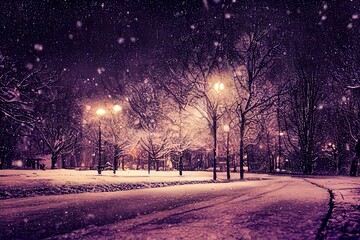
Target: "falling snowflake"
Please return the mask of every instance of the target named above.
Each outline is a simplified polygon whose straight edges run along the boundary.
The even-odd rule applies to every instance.
[[[103,67],[99,67],[98,69],[97,67],[97,73],[99,74],[103,74],[101,73],[105,72],[105,68]]]
[[[83,24],[82,23],[79,19],[76,23],[76,26],[79,28],[81,28]]]
[[[43,51],[43,45],[41,44],[34,44],[34,49],[37,51]]]
[[[32,69],[34,65],[31,63],[27,63],[26,65],[26,69],[31,70],[32,70]]]
[[[321,17],[321,21],[325,21],[327,17],[327,16],[324,15]]]
[[[73,34],[69,34],[68,37],[70,37],[68,38],[72,40],[74,37],[74,35]]]
[[[230,19],[231,18],[231,14],[229,13],[225,13],[225,19]]]
[[[359,19],[359,15],[357,14],[353,14],[352,17],[353,20]]]
[[[135,43],[136,42],[136,38],[135,37],[131,37],[130,40],[131,42]]]
[[[195,29],[195,25],[193,24],[189,27],[193,30]]]
[[[323,9],[326,10],[328,9],[328,4],[325,2],[323,5]]]
[[[123,44],[125,42],[125,38],[121,37],[120,36],[117,40],[118,44]]]
[[[349,23],[347,26],[348,29],[352,29],[353,25],[352,23]]]

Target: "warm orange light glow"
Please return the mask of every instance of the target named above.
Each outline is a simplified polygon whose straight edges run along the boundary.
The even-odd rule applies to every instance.
[[[223,126],[223,128],[225,132],[229,132],[230,130],[230,126],[226,124],[226,125]]]
[[[221,92],[219,91],[224,90],[225,87],[223,83],[221,82],[217,82],[216,84],[215,82],[214,88],[216,92]]]
[[[118,112],[122,110],[122,107],[119,105],[114,105],[113,110],[116,112]]]
[[[105,113],[106,115],[106,110],[102,109],[104,108],[99,108],[98,110],[97,108],[96,114],[100,116],[104,115]]]

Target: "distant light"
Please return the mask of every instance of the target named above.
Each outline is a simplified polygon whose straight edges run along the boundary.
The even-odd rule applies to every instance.
[[[122,110],[122,107],[119,105],[114,105],[113,110],[116,112],[118,112]]]
[[[97,115],[101,116],[105,114],[106,114],[106,110],[102,109],[104,108],[99,108],[96,112]]]
[[[224,84],[222,82],[218,82],[216,83],[215,83],[214,87],[215,91],[219,92],[220,91],[224,89]]]
[[[229,132],[230,130],[230,126],[226,124],[223,126],[223,128],[225,132]]]

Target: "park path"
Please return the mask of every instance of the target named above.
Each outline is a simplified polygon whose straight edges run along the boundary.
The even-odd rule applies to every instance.
[[[1,239],[16,238],[38,239],[43,238],[68,239],[315,239],[322,222],[328,210],[329,195],[327,191],[301,179],[286,177],[273,177],[267,180],[248,182],[242,181],[226,183],[185,185],[151,189],[132,190],[123,192],[71,194],[56,196],[49,196],[2,200],[0,210],[0,225]]]

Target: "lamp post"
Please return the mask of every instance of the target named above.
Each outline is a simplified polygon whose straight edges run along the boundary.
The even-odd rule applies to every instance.
[[[115,142],[114,143],[114,164],[113,173],[116,174],[118,162],[118,158],[120,153],[120,149],[119,146],[116,141],[116,138],[114,137]],[[121,111],[122,109],[123,108],[119,105],[114,105],[113,107],[113,111],[116,113]]]
[[[98,155],[98,174],[100,175],[102,170],[101,167],[101,116],[102,116],[107,113],[106,112],[103,108],[99,108],[96,112],[96,113],[99,117],[98,134],[99,138],[98,145],[99,150]]]
[[[337,156],[338,152],[335,144],[329,143],[328,144],[328,149],[330,149],[333,159],[333,160],[335,163],[335,168],[336,174],[339,174],[339,163],[337,159]]]
[[[224,125],[223,129],[225,129],[223,130],[227,133],[226,148],[226,157],[227,173],[227,178],[229,181],[230,177],[230,170],[229,153],[229,140],[230,126],[228,125]]]
[[[218,119],[217,110],[217,103],[213,112],[212,118],[213,124],[213,139],[214,143],[213,148],[213,163],[214,167],[213,172],[213,180],[216,180],[217,177],[216,172],[216,160],[217,138],[217,117]],[[214,86],[214,90],[218,93],[220,93],[220,91],[224,90],[224,84],[221,82],[217,82]]]

